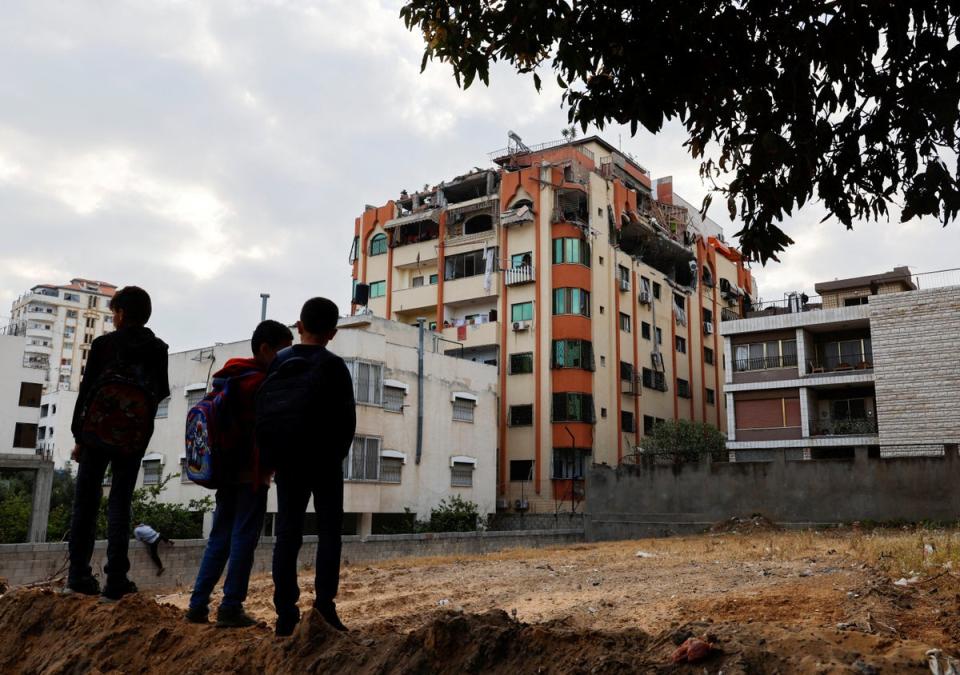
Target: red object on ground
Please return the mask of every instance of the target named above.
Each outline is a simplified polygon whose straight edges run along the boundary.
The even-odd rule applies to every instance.
[[[671,659],[673,663],[679,663],[683,662],[694,663],[703,659],[710,655],[714,648],[710,643],[695,637],[689,638],[673,652]]]

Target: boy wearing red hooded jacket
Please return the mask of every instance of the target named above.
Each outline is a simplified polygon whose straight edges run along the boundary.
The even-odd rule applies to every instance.
[[[263,525],[270,479],[269,472],[261,470],[254,435],[255,396],[277,351],[292,345],[293,337],[290,329],[277,321],[267,320],[258,325],[251,339],[253,358],[236,358],[228,360],[224,367],[213,376],[214,389],[231,378],[231,405],[238,406],[242,428],[235,438],[244,440],[242,446],[225,449],[221,483],[216,493],[216,504],[212,527],[195,583],[186,617],[189,622],[208,623],[210,596],[229,561],[223,589],[223,599],[218,610],[217,625],[221,627],[241,627],[253,625],[257,622],[243,611],[243,603],[246,596],[256,548]]]

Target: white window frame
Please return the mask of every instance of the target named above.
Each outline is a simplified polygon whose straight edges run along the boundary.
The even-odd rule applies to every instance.
[[[346,364],[350,372],[354,387],[355,402],[362,405],[382,406],[383,381],[383,372],[384,368],[382,363],[358,359],[348,359]],[[360,387],[361,381],[359,375],[363,367],[369,369],[366,391],[361,395]]]
[[[141,462],[143,471],[143,485],[157,485],[161,483],[163,479],[163,458],[157,453],[150,453],[143,458]],[[156,469],[156,480],[151,479],[149,481],[147,477],[152,477],[153,473],[148,473],[148,464],[151,470]]]
[[[450,459],[451,479],[451,487],[468,487],[472,488],[474,485],[473,477],[476,469],[477,459],[467,456],[455,456]]]
[[[459,422],[474,423],[475,419],[475,411],[477,403],[477,397],[471,394],[463,392],[455,392],[452,396],[453,420]]]
[[[343,472],[345,481],[358,482],[379,482],[380,468],[380,460],[382,444],[382,439],[378,437],[358,434],[354,438],[347,456],[344,461]],[[358,458],[356,454],[358,447],[362,442],[364,448],[362,456]],[[372,460],[373,466],[373,477],[370,473],[368,464]],[[362,475],[357,476],[355,470],[361,466]],[[374,447],[370,447],[370,443],[374,443]]]
[[[160,419],[167,418],[169,414],[170,397],[168,396],[163,399],[159,401],[156,413],[155,418]]]
[[[385,379],[383,382],[383,409],[388,412],[398,413],[402,413],[404,408],[404,401],[408,388],[406,384],[398,381]]]

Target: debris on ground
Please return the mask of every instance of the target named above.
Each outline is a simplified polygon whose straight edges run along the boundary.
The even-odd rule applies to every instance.
[[[671,657],[672,663],[679,663],[684,662],[691,663],[695,663],[708,657],[714,651],[715,647],[705,640],[694,637],[690,637],[674,651]]]
[[[640,558],[653,558],[657,557],[656,554],[641,550],[636,552],[635,557]]]
[[[727,533],[731,534],[776,531],[780,529],[775,523],[762,515],[755,514],[747,518],[735,517],[721,521],[711,526],[709,531],[714,534]]]

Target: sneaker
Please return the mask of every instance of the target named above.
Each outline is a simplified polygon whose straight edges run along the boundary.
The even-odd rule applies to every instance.
[[[106,603],[110,603],[118,601],[125,595],[137,593],[138,589],[135,583],[128,579],[120,583],[112,585],[108,582],[104,588],[100,596],[100,602]]]
[[[343,632],[349,632],[348,628],[342,623],[337,614],[335,603],[331,601],[326,603],[318,603],[313,606],[325,621],[332,627],[337,630]]]
[[[68,581],[63,590],[64,595],[80,594],[94,596],[99,595],[101,590],[99,582],[92,576],[86,576],[72,581]]]
[[[278,618],[275,629],[275,635],[278,637],[288,637],[292,635],[299,621],[298,619],[284,619]]]
[[[190,608],[185,612],[185,617],[188,622],[198,624],[208,624],[209,612],[207,607],[198,607],[196,608]]]
[[[229,608],[220,607],[217,617],[216,626],[223,628],[241,628],[256,625],[258,621],[246,614],[242,607]]]

